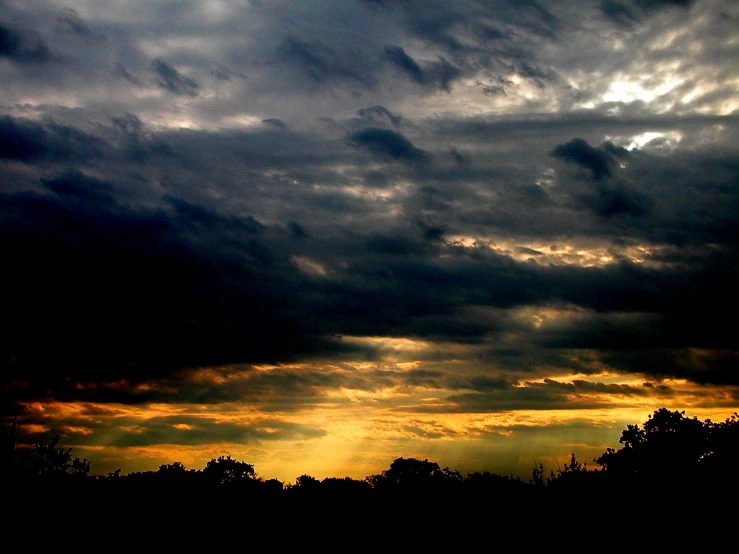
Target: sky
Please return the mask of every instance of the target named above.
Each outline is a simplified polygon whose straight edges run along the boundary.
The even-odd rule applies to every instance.
[[[739,346],[734,319],[739,308],[739,3],[732,0],[331,0],[0,0],[0,242],[3,301],[0,352],[3,425],[17,414],[22,445],[60,434],[61,444],[91,462],[92,473],[151,471],[175,462],[200,470],[212,459],[226,455],[254,465],[257,476],[293,484],[298,476],[363,478],[383,471],[398,457],[426,459],[464,474],[485,471],[528,478],[539,463],[548,474],[575,456],[589,467],[608,448],[619,448],[620,433],[662,407],[719,423],[739,409]]]

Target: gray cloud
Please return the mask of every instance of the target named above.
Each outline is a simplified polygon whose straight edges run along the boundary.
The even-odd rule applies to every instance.
[[[427,63],[423,69],[411,56],[409,56],[402,47],[390,45],[384,47],[384,53],[389,62],[396,67],[416,84],[434,86],[443,90],[449,92],[452,82],[462,75],[462,71],[443,58],[440,58],[436,61]]]
[[[373,127],[369,127],[350,134],[348,138],[350,143],[367,149],[374,154],[383,159],[398,160],[410,163],[424,163],[428,161],[429,155],[422,150],[414,146],[408,139],[398,132],[387,129]]]
[[[62,12],[37,1],[2,3],[9,11],[0,24],[0,246],[3,252],[2,381],[5,414],[41,398],[104,404],[193,403],[214,407],[243,401],[271,415],[350,403],[346,390],[392,411],[398,407],[382,394],[401,389],[411,401],[416,386],[435,398],[421,409],[425,414],[549,408],[602,408],[622,398],[674,398],[679,394],[661,381],[674,378],[704,387],[736,387],[736,340],[725,320],[737,310],[738,121],[735,96],[735,4],[724,0],[685,2],[556,2],[336,1],[318,7],[298,2],[187,4],[174,8],[135,2],[107,15],[101,8],[71,0]],[[197,418],[155,420],[140,438],[124,432],[118,444],[204,444],[209,427]],[[212,426],[224,441],[268,441],[263,428]],[[557,379],[572,373],[602,381],[602,371],[653,382],[652,387]],[[298,440],[322,436],[321,428],[291,428],[284,417],[275,436]],[[432,438],[449,430],[412,423],[402,432]],[[196,372],[207,369],[218,376],[209,380]]]
[[[662,9],[674,7],[688,9],[694,4],[694,0],[601,0],[601,8],[604,14],[621,22],[628,22],[636,20],[643,13],[647,13]]]
[[[163,88],[176,95],[197,96],[200,86],[194,81],[178,72],[174,67],[159,59],[154,59],[152,63],[152,67],[157,75],[157,83]]]
[[[371,88],[375,86],[375,79],[368,70],[368,60],[363,56],[353,51],[339,52],[319,41],[306,42],[290,36],[285,39],[279,46],[277,50],[278,58],[280,62],[297,67],[312,81],[317,84],[323,84],[346,81],[352,84],[357,84],[365,88]]]
[[[263,123],[267,124],[277,129],[286,129],[287,127],[285,123],[281,120],[277,118],[268,118],[263,120]]]
[[[390,62],[406,74],[414,81],[419,84],[423,84],[425,80],[424,74],[421,68],[412,57],[408,55],[402,47],[389,45],[391,46],[385,46],[384,51],[386,56]]]
[[[590,170],[594,179],[600,180],[611,175],[611,168],[613,164],[612,158],[604,151],[592,148],[584,139],[576,138],[569,142],[555,147],[551,154],[552,156],[561,158],[578,164]]]
[[[18,29],[6,25],[0,22],[0,58],[5,58],[20,64],[28,64],[49,62],[55,60],[57,57],[49,48],[38,34],[32,30]]]
[[[378,105],[359,109],[356,113],[361,117],[373,123],[389,123],[397,127],[402,121],[402,117],[389,111],[386,107]]]
[[[7,159],[12,159],[28,161],[41,156],[46,153],[46,133],[42,127],[29,122],[17,121],[13,118],[6,116],[0,119],[0,157]]]
[[[0,120],[0,158],[29,162],[41,160],[66,162],[79,161],[92,156],[101,156],[108,146],[105,140],[69,126],[61,125],[53,122],[42,124],[29,120],[4,115]]]
[[[71,8],[67,8],[58,13],[56,17],[59,24],[59,28],[61,32],[71,33],[80,37],[93,43],[99,43],[105,41],[106,37],[102,34],[95,32],[83,19],[78,12]]]

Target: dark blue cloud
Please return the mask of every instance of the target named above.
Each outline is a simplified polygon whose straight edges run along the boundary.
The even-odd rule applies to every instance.
[[[313,82],[321,85],[333,82],[359,85],[363,88],[371,89],[378,83],[371,72],[369,61],[359,53],[351,50],[345,51],[338,51],[317,40],[311,41],[306,41],[290,36],[285,39],[278,47],[277,54],[279,61],[298,68]]]
[[[406,74],[412,80],[419,84],[423,84],[425,81],[423,70],[421,68],[410,55],[408,55],[402,47],[391,45],[389,45],[384,48],[385,55],[390,62]]]
[[[594,193],[582,195],[579,199],[601,217],[607,218],[620,215],[627,215],[638,217],[652,213],[654,203],[652,199],[636,191],[632,190],[625,186],[600,186]]]
[[[156,73],[159,86],[176,95],[195,96],[199,94],[200,85],[191,79],[179,73],[174,67],[159,59],[154,59],[152,63],[152,67]]]
[[[640,7],[647,9],[675,6],[686,8],[691,6],[694,2],[694,0],[633,0],[633,3]]]
[[[384,54],[386,59],[410,78],[414,82],[420,85],[424,85],[437,87],[442,90],[449,92],[451,83],[462,75],[462,71],[445,59],[440,57],[438,60],[427,64],[423,68],[409,55],[405,51],[402,47],[390,45],[384,47]]]
[[[424,151],[416,147],[405,137],[402,134],[392,130],[374,127],[371,127],[352,133],[347,137],[350,144],[367,149],[374,154],[384,159],[401,161],[413,164],[429,162],[429,155]]]
[[[40,125],[15,119],[8,116],[0,117],[0,158],[23,161],[29,161],[42,156],[47,152],[46,141],[46,133]]]
[[[629,24],[638,21],[641,17],[665,8],[676,7],[687,9],[693,5],[694,0],[601,0],[600,8],[605,15],[622,24]]]
[[[68,8],[61,11],[56,18],[59,24],[59,28],[64,32],[71,33],[89,41],[96,42],[101,42],[105,40],[105,35],[95,32],[82,18],[76,10]]]
[[[402,119],[400,115],[391,112],[383,106],[377,105],[366,108],[359,109],[357,113],[360,117],[374,123],[389,123],[394,126],[396,126],[401,123]]]
[[[113,189],[111,185],[92,177],[90,177],[79,171],[74,169],[69,169],[52,178],[41,180],[44,186],[58,195],[62,196],[73,197],[86,201],[102,202],[107,204],[115,201],[111,193]]]
[[[287,127],[286,123],[283,121],[277,118],[266,118],[268,119],[263,119],[262,122],[276,129],[286,129]]]
[[[57,58],[35,31],[28,30],[14,29],[5,25],[0,22],[0,58],[6,58],[11,60],[20,64],[47,62]]]
[[[8,298],[1,317],[3,386],[17,378],[36,378],[42,387],[70,378],[145,378],[172,367],[242,360],[246,354],[267,360],[288,356],[301,316],[291,321],[294,308],[287,309],[291,279],[288,260],[258,239],[264,226],[252,217],[225,217],[206,208],[171,196],[159,208],[135,207],[116,199],[125,191],[72,168],[42,181],[45,192],[0,193],[0,245],[4,258],[4,289]],[[310,348],[302,338],[299,349]]]
[[[78,160],[102,155],[109,145],[102,139],[88,134],[72,127],[51,123],[38,123],[34,121],[8,116],[0,116],[0,158],[25,162],[33,162],[42,160],[53,161],[59,161]]]
[[[306,238],[310,236],[303,226],[296,222],[292,221],[288,223],[288,228],[290,232],[292,237],[298,239]]]
[[[568,142],[557,146],[551,151],[551,155],[579,165],[591,171],[594,179],[598,180],[611,176],[611,169],[613,162],[612,158],[604,151],[592,147],[584,140],[580,138],[575,138]]]
[[[34,120],[0,114],[0,233],[6,300],[2,317],[2,383],[40,375],[36,390],[45,392],[75,379],[155,378],[170,368],[222,363],[280,361],[335,351],[323,338],[332,334],[440,338],[461,344],[496,343],[489,367],[513,366],[499,352],[527,352],[526,371],[538,371],[552,351],[585,348],[606,352],[627,371],[696,376],[631,352],[678,348],[733,348],[734,338],[715,313],[736,311],[737,220],[735,116],[703,116],[729,97],[730,7],[712,3],[700,27],[713,40],[709,49],[684,12],[691,2],[622,0],[574,6],[533,1],[468,2],[353,0],[307,9],[300,3],[249,3],[250,17],[161,20],[162,6],[116,25],[88,11],[89,24],[72,10],[42,14],[19,8],[0,23],[0,66],[5,77],[5,114],[26,114]],[[655,114],[649,102],[597,104],[611,77],[657,60],[680,73],[688,49],[700,71],[716,76],[720,90]],[[676,31],[672,49],[653,51],[641,47],[652,38],[593,17],[583,34],[580,16],[604,13],[634,22],[672,6],[675,12],[655,27],[655,39]],[[545,323],[538,332],[510,310],[565,304],[579,314],[604,314],[581,327],[563,320]],[[628,152],[623,146],[642,133],[679,131],[682,141]],[[584,267],[576,249],[593,246],[605,267]],[[657,102],[688,93],[695,82],[689,79]],[[59,47],[68,63],[42,66]],[[645,263],[632,263],[626,254],[643,245]],[[174,95],[141,95],[148,83]],[[240,114],[263,123],[235,128]],[[626,46],[616,52],[604,37],[615,37]],[[583,95],[576,98],[566,89],[575,79]],[[176,128],[183,115],[192,118],[189,130]],[[193,51],[198,40],[210,41],[207,51]],[[460,94],[446,103],[438,91]],[[702,48],[687,49],[687,40],[698,40]],[[710,378],[731,380],[726,371]]]

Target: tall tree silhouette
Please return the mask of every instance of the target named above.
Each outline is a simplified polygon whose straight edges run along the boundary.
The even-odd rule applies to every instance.
[[[595,460],[608,476],[620,483],[628,483],[638,487],[658,487],[662,490],[704,486],[715,479],[717,471],[720,467],[727,478],[731,475],[727,461],[737,462],[737,451],[736,442],[738,425],[735,417],[722,424],[715,424],[709,420],[701,421],[695,417],[687,418],[684,411],[672,411],[662,408],[653,413],[643,425],[628,425],[619,441],[624,445],[619,451],[609,447],[605,453]]]

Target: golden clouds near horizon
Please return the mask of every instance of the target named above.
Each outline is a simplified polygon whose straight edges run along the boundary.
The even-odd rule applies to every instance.
[[[485,411],[475,411],[473,404],[461,410],[450,397],[465,392],[410,385],[401,390],[392,386],[371,391],[340,389],[325,394],[324,401],[296,412],[275,410],[269,413],[257,413],[248,404],[236,402],[209,406],[207,413],[201,405],[154,404],[134,406],[54,402],[47,404],[35,403],[27,407],[38,414],[44,412],[76,456],[90,459],[97,474],[121,468],[125,472],[155,470],[161,465],[179,461],[191,469],[201,469],[211,459],[226,454],[254,465],[259,475],[288,482],[305,473],[321,478],[332,476],[359,478],[385,470],[394,457],[424,457],[456,469],[483,470],[482,466],[465,465],[464,461],[480,451],[501,452],[514,457],[518,469],[530,470],[534,459],[561,459],[571,449],[581,460],[610,446],[617,447],[620,434],[627,424],[641,423],[659,407],[687,410],[687,415],[720,422],[736,409],[736,391],[717,389],[709,391],[683,380],[648,383],[635,377],[604,373],[596,375],[571,374],[520,382],[505,394],[521,399],[518,409],[511,402]],[[567,407],[552,405],[547,410],[542,400],[549,391],[567,396]],[[23,434],[38,434],[52,431],[51,426],[22,427]],[[535,394],[542,408],[526,408],[526,394]],[[281,369],[273,367],[259,371],[275,372]],[[335,402],[338,397],[351,402]]]

